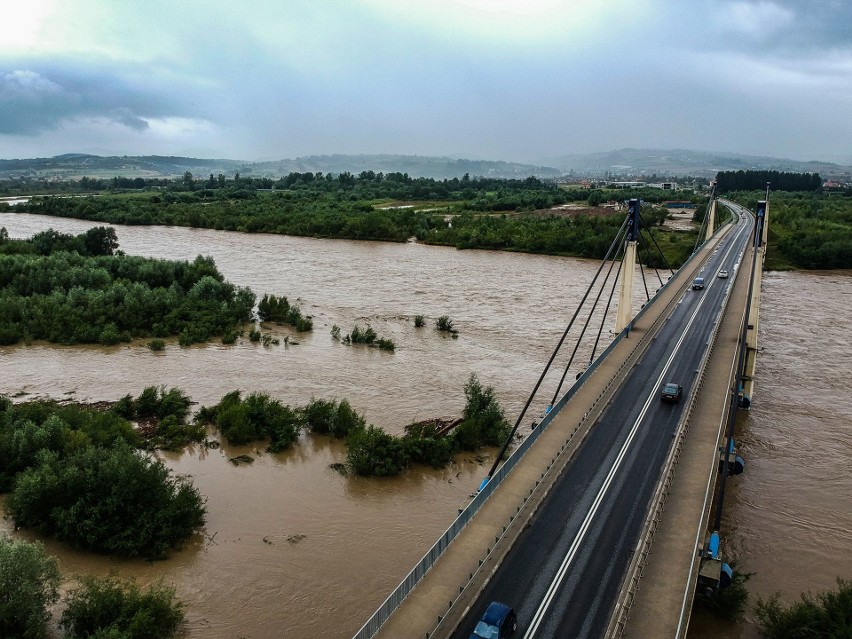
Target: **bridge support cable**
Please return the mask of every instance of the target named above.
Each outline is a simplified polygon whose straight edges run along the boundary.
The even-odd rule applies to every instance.
[[[620,246],[629,218],[627,216],[618,231],[591,282],[586,290],[582,299],[543,370],[506,440],[500,450],[486,477],[480,485],[479,490],[483,488],[493,476],[530,406],[551,366],[589,295],[593,288],[597,279],[616,247]]]
[[[653,256],[644,235],[640,234],[639,238],[640,246],[640,267],[641,265],[641,249],[644,248],[646,256],[646,263],[650,266],[653,262],[652,258]],[[655,266],[653,268],[658,280],[660,287],[664,285],[664,283],[660,275],[659,269]],[[662,260],[666,258],[661,254]],[[644,277],[644,271],[643,273],[643,279]]]
[[[583,338],[603,293],[615,265],[620,255],[623,261],[623,255],[627,242],[621,242],[621,248],[617,254],[613,257],[608,270],[601,285],[595,300],[589,312],[589,314],[577,339],[571,354],[550,403],[551,405],[555,404],[558,397],[567,374],[573,362]],[[602,325],[606,318],[606,312],[609,308],[614,290],[614,285],[602,320]],[[614,282],[618,281],[621,268],[616,273]]]
[[[712,234],[711,227],[709,224],[715,224],[715,219],[714,221],[707,223],[711,216],[715,217],[716,203],[717,196],[716,191],[716,183],[712,182],[710,195],[706,212],[697,236],[693,251],[693,255],[699,248]]]
[[[592,350],[589,358],[588,365],[590,365],[594,360],[596,353],[612,300],[613,299],[618,281],[618,273],[617,273],[612,285],[606,308],[605,308]]]
[[[737,410],[739,406],[739,390],[742,385],[747,349],[747,336],[749,329],[749,321],[755,278],[763,232],[763,216],[758,214],[754,229],[753,244],[753,253],[745,313],[739,341],[739,351],[735,384],[731,391],[731,406],[729,410],[728,421],[726,432],[726,450],[733,437]],[[713,528],[716,532],[720,530],[724,504],[725,490],[727,478],[730,473],[729,460],[730,455],[725,455]]]
[[[649,229],[647,234],[650,237],[660,256],[666,269],[670,271],[670,275],[674,275],[674,270],[672,269],[665,256],[665,255],[659,246],[654,236],[650,231],[650,227],[647,226],[642,218],[640,212],[640,221],[643,227]]]

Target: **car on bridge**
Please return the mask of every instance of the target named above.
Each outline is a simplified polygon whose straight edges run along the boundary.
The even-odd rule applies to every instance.
[[[661,392],[661,400],[665,402],[676,403],[680,401],[682,394],[682,386],[676,383],[670,382],[664,385]]]
[[[727,270],[722,269],[717,273],[718,278],[722,279],[726,279],[730,276]]]
[[[505,604],[496,601],[492,601],[478,622],[470,639],[504,639],[512,636],[517,628],[517,619],[515,611],[510,607]]]
[[[695,290],[700,290],[704,289],[705,283],[704,278],[702,277],[696,277],[693,281],[692,285],[692,289]]]

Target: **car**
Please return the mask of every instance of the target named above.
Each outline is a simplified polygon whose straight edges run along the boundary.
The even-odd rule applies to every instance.
[[[717,273],[718,278],[722,279],[726,279],[730,276],[727,270],[722,269]]]
[[[700,290],[704,289],[705,282],[703,277],[696,277],[693,281],[692,285],[692,289],[695,290]]]
[[[478,622],[470,639],[504,639],[512,636],[517,628],[517,617],[515,611],[509,606],[500,602],[492,601]]]
[[[661,401],[675,403],[680,401],[682,394],[682,386],[676,383],[670,382],[664,385],[661,392]]]

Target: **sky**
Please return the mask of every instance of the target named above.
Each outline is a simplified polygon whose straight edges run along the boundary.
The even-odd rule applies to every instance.
[[[852,160],[852,0],[335,0],[25,0],[0,0],[0,159],[43,157],[66,153],[110,155],[172,155],[249,160],[271,160],[321,154],[391,153],[544,163],[547,158],[629,147],[721,151],[804,160]]]

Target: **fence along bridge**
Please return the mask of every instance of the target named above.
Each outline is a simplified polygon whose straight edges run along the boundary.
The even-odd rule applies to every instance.
[[[642,223],[640,202],[631,200],[627,216],[514,425],[514,436],[547,375],[554,371],[561,376],[547,412],[507,458],[510,436],[471,502],[356,634],[354,639],[416,637],[469,637],[490,601],[502,601],[517,613],[517,638],[558,637],[685,636],[693,597],[726,585],[731,575],[719,552],[719,529],[726,479],[743,468],[732,437],[736,408],[750,405],[755,361],[759,295],[768,216],[768,196],[754,215],[727,201],[721,207],[713,191],[694,254],[676,273],[670,270],[666,282],[654,268],[660,287],[651,295],[643,265],[639,269],[648,301],[634,317],[631,305],[636,258],[644,252],[646,263],[659,263],[651,250],[657,244]],[[619,283],[615,338],[598,354],[603,326]],[[680,402],[660,402],[660,388],[669,381],[681,387]],[[553,367],[570,336],[579,334],[561,373]],[[588,363],[575,361],[583,337],[594,342]],[[721,228],[716,228],[717,209],[729,213]],[[577,369],[576,378],[560,396],[566,378]],[[695,278],[703,278],[703,288],[694,287]],[[715,501],[716,521],[708,521]]]

